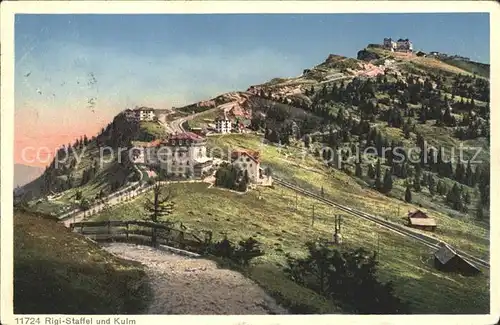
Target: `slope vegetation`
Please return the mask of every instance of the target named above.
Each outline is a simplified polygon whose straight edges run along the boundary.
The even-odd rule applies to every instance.
[[[145,279],[145,273],[140,264],[126,261],[116,257],[104,251],[97,245],[76,234],[72,233],[62,225],[38,215],[15,210],[14,219],[14,313],[19,314],[134,314],[141,313],[147,305],[149,288]]]

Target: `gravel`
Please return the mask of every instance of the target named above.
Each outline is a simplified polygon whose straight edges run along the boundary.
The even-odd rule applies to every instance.
[[[113,254],[122,258],[140,262],[146,266],[146,272],[151,284],[154,297],[147,313],[152,314],[238,315],[247,314],[263,315],[268,314],[287,314],[287,310],[280,306],[255,283],[237,272],[217,267],[216,263],[210,260],[182,256],[144,246],[120,243],[104,244],[104,249]]]

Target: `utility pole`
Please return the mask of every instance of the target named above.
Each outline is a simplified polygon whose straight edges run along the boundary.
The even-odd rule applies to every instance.
[[[314,208],[315,210],[315,206],[313,203],[312,208],[312,222],[311,226],[314,226],[315,216],[315,212]]]
[[[377,228],[377,256],[379,259],[380,249],[380,234]]]
[[[342,237],[340,233],[341,229],[341,220],[342,216],[340,215],[335,215],[334,235],[334,243],[337,244],[341,244],[342,242]]]

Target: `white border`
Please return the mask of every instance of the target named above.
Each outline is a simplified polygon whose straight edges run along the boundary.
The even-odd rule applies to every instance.
[[[2,324],[16,324],[12,312],[13,285],[12,280],[13,267],[12,261],[13,245],[12,221],[13,203],[12,190],[13,186],[14,88],[14,13],[120,13],[124,14],[153,13],[318,13],[406,13],[457,12],[490,12],[490,39],[491,89],[500,89],[499,69],[500,65],[499,51],[494,51],[493,45],[499,45],[500,17],[499,6],[493,1],[358,1],[354,3],[349,1],[178,1],[163,2],[143,1],[28,1],[12,2],[4,1],[1,7],[1,73],[1,245],[1,301],[0,308]],[[498,277],[493,274],[500,274],[499,259],[494,252],[499,244],[500,233],[498,228],[499,204],[499,184],[493,181],[491,185],[491,206],[490,253],[491,257],[490,282],[490,315],[431,315],[367,316],[345,315],[240,316],[128,316],[138,324],[162,323],[207,324],[281,324],[286,323],[309,324],[327,324],[343,322],[355,324],[398,324],[403,322],[407,324],[437,323],[444,324],[495,324],[500,316],[499,284]],[[500,166],[500,149],[497,130],[492,124],[491,131],[491,179],[498,179],[498,169],[493,167]],[[498,107],[500,102],[500,95],[492,90],[491,99],[491,121],[497,121],[499,117]],[[104,318],[95,315],[93,319]],[[44,317],[48,315],[30,315]]]

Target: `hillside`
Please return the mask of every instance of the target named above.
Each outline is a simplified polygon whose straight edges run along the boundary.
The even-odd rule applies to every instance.
[[[79,235],[72,233],[62,225],[38,215],[19,211],[14,211],[14,313],[19,314],[139,314],[147,306],[149,289],[145,280],[145,274],[141,265],[120,259],[102,250],[99,246]]]
[[[58,152],[58,163],[55,158],[41,176],[19,189],[19,197],[26,201],[31,201],[34,209],[44,213],[60,213],[63,206],[77,206],[84,198],[91,203],[97,199],[116,191],[130,183],[138,180],[140,176],[129,161],[126,153],[119,157],[117,147],[131,147],[132,141],[150,141],[154,139],[165,137],[165,128],[156,122],[145,122],[135,123],[129,122],[120,114],[97,135],[91,138],[84,136],[78,139],[74,143],[65,145]],[[46,197],[58,197],[58,200],[51,200]],[[109,148],[102,151],[102,159],[99,159],[103,147]]]
[[[434,58],[389,52],[372,45],[359,52],[356,59],[330,54],[324,61],[295,78],[275,78],[263,84],[250,86],[245,92],[232,92],[179,109],[176,114],[184,120],[192,112],[201,113],[187,123],[192,127],[205,126],[224,111],[231,116],[250,117],[249,133],[207,136],[208,147],[253,149],[261,151],[262,167],[270,167],[273,175],[323,195],[333,201],[402,225],[406,225],[408,212],[419,209],[436,220],[436,231],[417,230],[482,259],[489,260],[490,180],[490,80],[467,71],[467,67],[459,67]],[[290,310],[327,313],[338,310],[338,303],[328,300],[315,288],[290,278],[285,271],[288,254],[303,255],[307,241],[331,237],[332,216],[341,212],[278,186],[238,195],[202,184],[176,184],[176,210],[171,220],[189,227],[213,230],[219,238],[225,235],[234,241],[251,236],[262,242],[266,252],[244,271]],[[432,251],[417,242],[353,216],[346,216],[342,248],[362,247],[380,253],[378,279],[392,282],[396,294],[408,302],[413,313],[486,313],[488,306],[489,269],[473,278],[437,271],[432,264]],[[101,143],[122,144],[138,138],[145,140],[163,137],[163,131],[155,124],[140,125],[138,129],[124,129],[117,118],[109,128],[91,142],[97,147]],[[143,203],[149,192],[135,200],[94,215],[96,220],[135,219],[144,215]],[[122,166],[113,161],[104,169],[119,168],[132,172],[129,165]],[[107,184],[114,173],[103,173],[96,178]],[[57,202],[64,205],[71,201],[71,196],[63,195]],[[93,195],[95,190],[84,184],[80,189],[88,189],[84,196]],[[459,157],[457,152],[460,147],[467,147]],[[311,224],[312,208],[317,221]]]
[[[491,65],[472,61],[466,61],[451,59],[440,59],[444,62],[450,65],[451,65],[455,66],[463,70],[473,74],[476,74],[482,77],[489,78],[490,76],[490,66]]]
[[[175,213],[168,220],[195,230],[206,229],[213,231],[215,241],[226,235],[234,242],[251,236],[262,244],[265,255],[255,259],[246,271],[249,277],[258,283],[284,306],[297,313],[299,306],[303,311],[319,313],[348,313],[349,309],[338,308],[338,304],[323,300],[320,296],[292,281],[283,273],[287,253],[302,256],[305,252],[304,242],[320,238],[330,238],[334,215],[343,212],[301,195],[296,198],[295,192],[277,185],[272,188],[265,188],[242,195],[217,188],[207,188],[207,184],[191,183],[169,185],[174,194]],[[434,269],[432,262],[432,250],[411,240],[361,219],[345,215],[343,226],[344,249],[363,247],[380,253],[380,269],[378,275],[383,281],[393,281],[397,295],[409,302],[413,313],[456,313],[482,313],[486,307],[488,278],[486,274],[465,281],[475,284],[465,289],[462,276],[454,274],[444,274]],[[315,172],[308,172],[315,179],[310,182],[325,184],[326,194],[342,203],[342,196],[349,196],[349,204],[355,205],[362,200],[379,212],[381,205],[388,204],[387,209],[397,208],[394,203],[370,191],[359,188],[352,184],[344,184],[336,179],[324,177]],[[477,235],[486,236],[480,228],[463,223],[453,224],[453,219],[445,215],[438,215],[442,227],[439,236],[459,247],[473,243],[484,253],[488,248],[482,239],[460,240]],[[97,215],[92,219],[97,221],[114,220],[132,220],[144,215],[144,203],[149,193],[126,205],[117,206]],[[278,163],[276,147],[266,146],[264,152],[265,165],[272,165],[275,173],[279,172],[278,167],[289,168],[288,173],[304,177],[306,173],[286,162]],[[216,141],[231,141],[230,145],[253,148],[245,135],[219,137]],[[311,225],[312,209],[314,205],[315,223]],[[459,238],[444,237],[452,233]],[[346,189],[350,193],[340,191],[339,187]],[[326,189],[326,181],[333,184]],[[403,211],[412,206],[401,206]],[[391,220],[400,219],[391,214]],[[414,279],[426,279],[416,283]],[[475,297],[473,302],[467,297]]]
[[[332,55],[320,66],[338,68],[339,63],[361,67],[365,59],[371,64],[384,62],[384,71],[374,77],[360,75],[341,78],[335,81],[307,86],[301,85],[301,95],[309,100],[299,100],[297,94],[293,96],[282,95],[282,88],[269,88],[265,91],[266,84],[255,86],[257,96],[274,103],[281,102],[302,110],[321,120],[321,123],[309,123],[314,117],[300,118],[290,115],[291,110],[275,109],[264,117],[256,116],[251,123],[254,127],[263,129],[266,139],[272,142],[287,145],[293,141],[288,138],[301,139],[310,153],[312,144],[316,142],[342,152],[345,161],[339,169],[349,177],[368,187],[381,186],[372,175],[375,167],[380,178],[390,171],[392,180],[387,195],[402,198],[405,187],[410,187],[419,204],[464,217],[478,215],[486,220],[488,211],[479,208],[488,198],[486,189],[490,183],[480,174],[489,175],[489,81],[433,58],[410,56],[405,53],[390,52],[373,46],[360,51],[358,57],[364,60],[346,59]],[[427,161],[393,164],[394,155],[382,154],[382,148],[398,150],[404,154],[412,147],[421,151],[424,146],[429,150],[434,146],[434,151],[427,152]],[[454,153],[456,159],[461,146],[470,148],[463,151],[462,162],[444,163]],[[452,198],[454,196],[465,195],[465,205]],[[376,150],[375,155],[362,154],[367,148]],[[317,158],[329,160],[329,165],[334,165],[331,156]],[[415,171],[421,185],[415,185]],[[484,184],[477,188],[478,179],[483,179]],[[354,163],[357,158],[362,159],[360,164]],[[435,160],[444,165],[438,168]],[[447,194],[452,187],[455,194]],[[467,162],[475,156],[476,161]],[[271,127],[278,122],[280,127]],[[424,192],[427,197],[420,199]],[[378,168],[377,159],[382,164]],[[440,195],[435,194],[439,187]],[[429,181],[431,187],[428,193]]]

